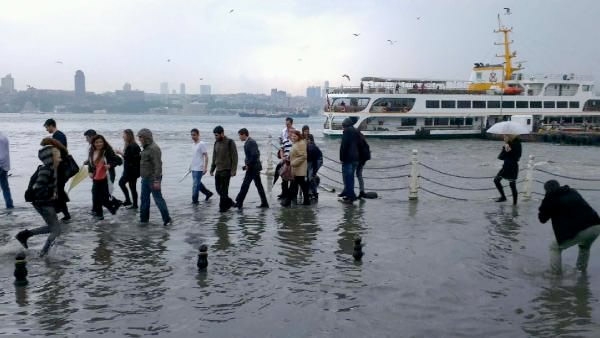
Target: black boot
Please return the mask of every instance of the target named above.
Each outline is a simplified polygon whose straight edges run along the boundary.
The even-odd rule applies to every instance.
[[[27,229],[20,232],[16,235],[16,238],[21,244],[24,248],[28,248],[27,240],[32,236],[32,232]]]
[[[501,197],[495,200],[497,202],[502,202],[506,201],[506,199],[503,188],[500,182],[501,181],[501,177],[500,176],[496,176],[494,179],[494,183],[501,196]]]
[[[513,180],[513,182],[510,182],[509,185],[511,189],[513,202],[513,205],[517,205],[518,195],[518,193],[516,189],[516,184]]]

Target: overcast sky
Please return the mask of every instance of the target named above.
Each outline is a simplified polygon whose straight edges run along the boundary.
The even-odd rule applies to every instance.
[[[503,51],[494,44],[501,36],[492,32],[497,28],[497,15],[509,6],[512,14],[500,16],[507,26],[513,26],[513,49],[517,51],[520,60],[525,60],[526,73],[565,73],[590,74],[600,79],[600,44],[597,17],[600,12],[600,0],[561,1],[557,0],[498,1],[468,0],[320,0],[172,0],[168,1],[94,0],[0,0],[0,77],[12,72],[17,89],[22,90],[29,84],[37,88],[73,90],[73,75],[78,68],[85,72],[87,90],[98,92],[120,90],[125,82],[131,83],[133,88],[158,93],[160,82],[167,81],[171,89],[179,89],[179,83],[186,83],[188,93],[198,93],[200,84],[211,84],[214,93],[268,93],[271,87],[285,90],[295,95],[304,95],[306,86],[323,84],[326,79],[333,85],[357,85],[362,76],[410,77],[468,79],[473,62],[500,62],[494,55]],[[351,81],[342,78],[341,74],[349,74]],[[387,39],[396,41],[392,46]]]

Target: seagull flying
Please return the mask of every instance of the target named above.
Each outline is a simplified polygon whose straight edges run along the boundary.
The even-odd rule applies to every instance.
[[[297,61],[302,61],[302,58],[298,58]]]
[[[357,37],[361,34],[359,33],[353,33],[354,36]]]
[[[351,81],[349,75],[345,74],[343,74],[342,77],[344,77],[348,79],[348,81]]]
[[[56,61],[55,63],[59,64],[63,64],[63,62],[61,61]]]
[[[204,80],[202,79],[204,78],[199,78],[200,81]]]
[[[421,17],[419,16],[415,18],[418,20],[420,20]]]
[[[230,13],[234,12],[234,9],[232,9],[228,12]]]
[[[507,15],[510,15],[511,13],[511,12],[510,8],[503,8],[505,9],[505,13],[503,14]]]
[[[171,59],[167,59],[167,62],[171,62]]]
[[[391,45],[392,45],[396,42],[398,41],[396,40],[393,41],[389,39],[387,40],[390,44]]]

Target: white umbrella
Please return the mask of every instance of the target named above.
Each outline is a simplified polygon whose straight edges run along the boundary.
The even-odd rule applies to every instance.
[[[525,134],[529,134],[530,132],[527,126],[521,124],[513,121],[502,121],[495,124],[487,130],[487,133],[496,134],[509,134],[514,135]]]

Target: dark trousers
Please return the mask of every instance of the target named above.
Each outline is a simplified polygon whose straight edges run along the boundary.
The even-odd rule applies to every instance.
[[[8,172],[0,168],[0,189],[2,190],[4,199],[5,201],[6,208],[12,208],[14,207],[8,182]]]
[[[103,216],[103,206],[110,210],[112,214],[115,207],[110,199],[108,184],[108,180],[106,178],[102,180],[93,180],[92,191],[92,198],[93,206],[92,208],[96,215],[97,216]]]
[[[39,205],[33,204],[36,210],[43,218],[46,223],[46,226],[39,227],[31,230],[31,236],[50,233],[41,251],[41,256],[45,255],[53,244],[56,238],[60,235],[61,231],[61,227],[56,215],[56,205]]]
[[[236,198],[236,201],[239,207],[241,207],[249,189],[251,183],[254,181],[256,187],[261,200],[261,205],[267,205],[268,203],[264,189],[261,180],[260,173],[261,172],[253,169],[248,169],[245,173],[244,179],[239,193]]]
[[[138,206],[138,195],[136,187],[137,181],[137,177],[133,176],[125,175],[124,173],[121,177],[118,183],[125,197],[125,201],[131,202],[134,206]],[[131,200],[130,198],[128,189],[127,186],[128,184],[131,191]]]
[[[511,191],[512,194],[513,204],[517,204],[518,197],[518,193],[516,188],[516,184],[515,180],[509,180],[509,184]],[[501,197],[505,198],[505,195],[503,187],[501,183],[502,176],[496,176],[494,179],[494,183],[501,196]]]
[[[296,199],[298,194],[298,187],[300,187],[302,191],[303,197],[303,205],[310,205],[309,190],[309,186],[304,176],[295,176],[293,182],[292,180],[290,186],[288,196],[285,204],[289,204],[286,202],[290,201],[290,202]]]
[[[229,209],[233,204],[233,200],[228,196],[228,192],[231,175],[231,170],[219,170],[221,171],[216,171],[215,176],[215,188],[220,197],[220,201],[219,206],[220,210],[223,211]]]

